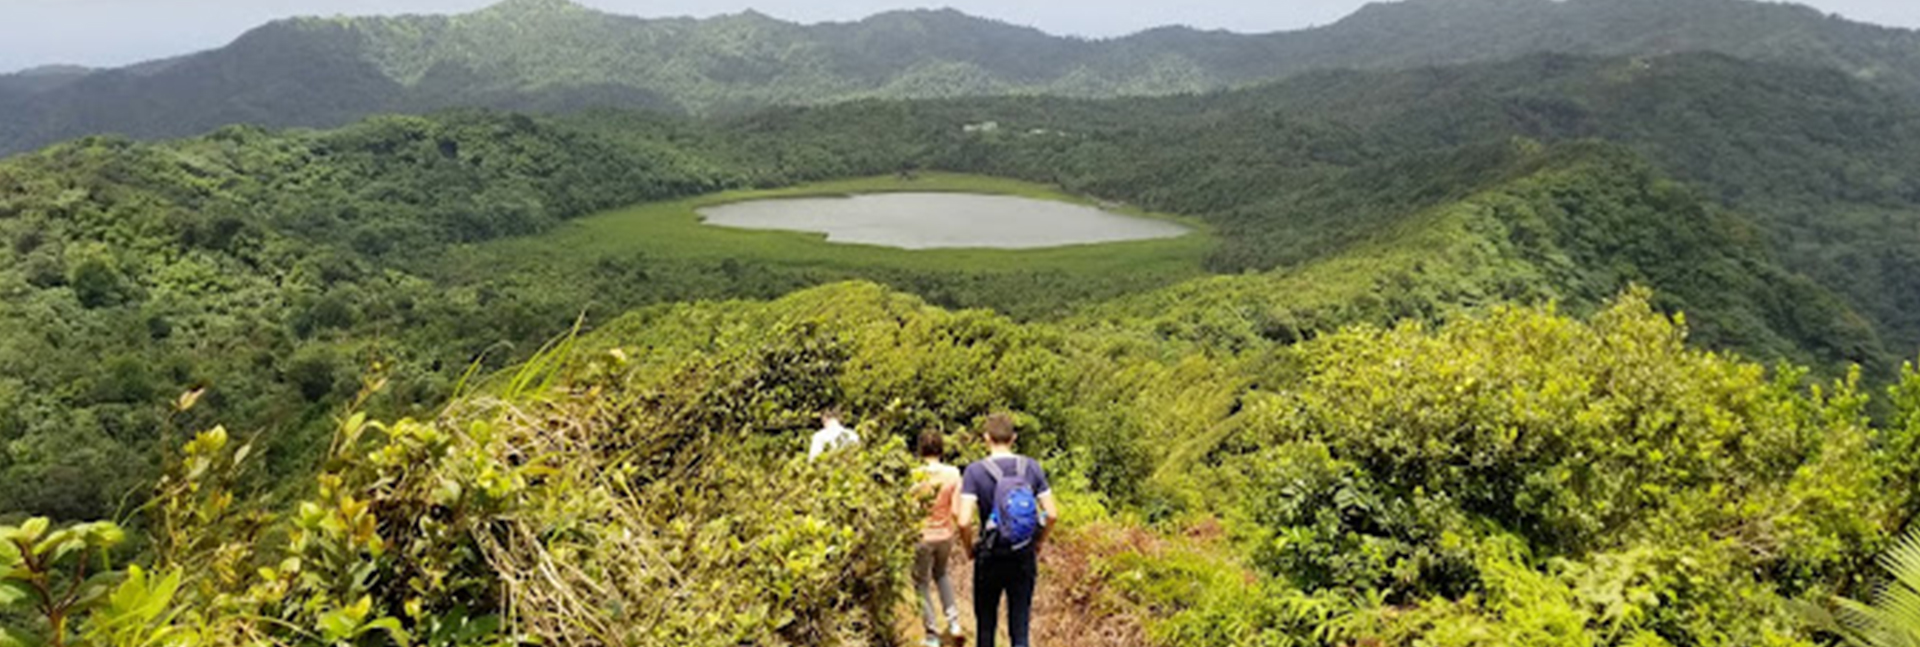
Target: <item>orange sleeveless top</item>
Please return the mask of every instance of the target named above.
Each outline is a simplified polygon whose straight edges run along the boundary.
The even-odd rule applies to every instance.
[[[933,495],[928,504],[927,516],[922,525],[922,542],[949,541],[957,535],[957,526],[953,510],[954,503],[961,483],[958,470],[950,466],[922,466],[918,471],[921,480],[916,489],[923,492],[932,491]]]

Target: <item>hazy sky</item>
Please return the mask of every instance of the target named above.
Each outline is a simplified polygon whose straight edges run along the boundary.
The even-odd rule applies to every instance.
[[[247,29],[275,18],[297,15],[460,12],[491,4],[491,0],[0,0],[0,72],[51,63],[113,66],[222,46]],[[884,10],[925,6],[950,6],[969,13],[1033,26],[1055,33],[1110,37],[1170,23],[1255,33],[1293,29],[1329,23],[1361,6],[1364,0],[582,0],[586,4],[616,13],[645,16],[705,16],[753,8],[776,17],[807,22],[856,19]],[[1805,3],[1858,20],[1920,29],[1920,0],[1809,0]]]

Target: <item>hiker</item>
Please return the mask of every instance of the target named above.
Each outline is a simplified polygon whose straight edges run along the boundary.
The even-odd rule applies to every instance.
[[[913,570],[914,584],[921,598],[925,632],[923,643],[926,647],[940,647],[947,639],[957,644],[965,640],[949,568],[957,532],[954,514],[962,478],[959,469],[943,462],[944,444],[942,435],[938,430],[928,429],[919,436],[916,453],[924,464],[915,470],[914,494],[928,500],[928,514],[921,527],[921,538],[916,548]]]
[[[816,460],[823,454],[829,451],[858,446],[861,442],[858,433],[842,424],[842,414],[837,407],[830,407],[822,411],[820,418],[823,427],[812,436],[808,457],[810,462]]]
[[[967,466],[962,479],[961,499],[954,510],[962,538],[974,547],[973,599],[980,647],[993,647],[1002,593],[1007,601],[1007,625],[1012,647],[1032,647],[1029,639],[1032,602],[1037,579],[1037,557],[1051,522],[1059,516],[1044,470],[1036,460],[1012,452],[1016,436],[1012,418],[1002,412],[988,417],[983,432],[990,456]],[[981,519],[979,536],[975,541],[973,523],[976,515]]]

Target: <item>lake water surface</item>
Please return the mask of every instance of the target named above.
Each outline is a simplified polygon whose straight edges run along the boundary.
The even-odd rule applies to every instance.
[[[707,224],[725,227],[826,233],[829,242],[872,244],[909,249],[960,248],[1024,249],[1177,237],[1190,232],[1189,228],[1167,221],[1124,215],[1082,205],[1008,196],[958,193],[886,193],[836,197],[772,199],[718,205],[697,210]]]

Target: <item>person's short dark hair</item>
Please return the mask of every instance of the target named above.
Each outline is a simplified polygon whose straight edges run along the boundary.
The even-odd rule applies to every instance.
[[[1015,438],[1015,425],[1011,415],[1004,413],[995,413],[988,417],[985,424],[984,433],[991,442],[1002,444],[1011,443]]]
[[[923,458],[938,458],[944,456],[944,435],[938,429],[928,429],[921,432],[916,443],[917,455]]]
[[[821,419],[830,419],[838,421],[844,421],[844,414],[840,407],[836,406],[824,407],[820,412]]]

